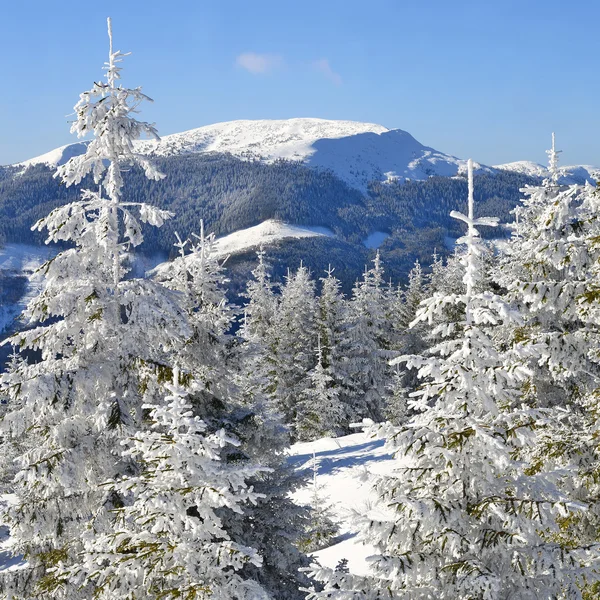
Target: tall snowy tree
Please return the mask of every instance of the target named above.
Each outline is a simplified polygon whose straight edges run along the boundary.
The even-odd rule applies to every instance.
[[[317,365],[309,372],[309,385],[305,390],[297,407],[294,427],[297,439],[301,441],[308,441],[327,436],[334,437],[343,433],[343,427],[348,421],[346,407],[340,397],[340,389],[331,373],[331,367],[324,364],[323,353],[319,337],[317,352]]]
[[[257,253],[258,263],[256,267],[252,272],[253,278],[248,281],[246,296],[249,300],[245,305],[245,318],[243,323],[242,334],[245,340],[266,345],[269,339],[277,310],[277,300],[274,294],[271,280],[270,267],[266,259],[266,254],[262,246]]]
[[[268,392],[274,400],[286,423],[291,425],[296,422],[298,404],[309,384],[308,373],[315,364],[314,351],[317,339],[315,318],[316,314],[315,283],[311,278],[309,271],[302,263],[295,273],[289,272],[281,291],[281,297],[272,332],[274,339],[274,363],[270,379]]]
[[[427,293],[426,280],[418,260],[409,273],[409,281],[406,289],[391,289],[388,299],[388,318],[390,322],[390,329],[392,333],[391,349],[402,354],[411,354],[422,353],[428,345],[425,339],[427,328],[421,323],[410,326],[416,317],[420,304],[426,297]],[[415,391],[419,384],[416,369],[409,370],[403,365],[396,364],[393,368],[389,384],[390,392],[385,411],[386,418],[395,424],[400,424],[406,420],[408,415],[408,397],[411,392]]]
[[[598,265],[600,258],[597,190],[591,185],[561,185],[557,152],[553,134],[549,158],[549,177],[539,186],[525,188],[523,204],[516,208],[514,230],[496,273],[497,279],[508,291],[509,298],[518,303],[525,318],[525,324],[508,333],[535,349],[535,358],[530,363],[532,374],[527,389],[526,400],[532,405],[552,408],[556,417],[538,429],[538,445],[526,455],[532,470],[549,469],[561,470],[560,487],[570,496],[588,504],[588,510],[564,521],[564,538],[593,544],[600,537],[600,506],[598,502],[598,475],[600,471],[600,453],[594,432],[597,426],[597,391],[600,386],[598,311],[597,307]]]
[[[230,394],[229,383],[231,378],[228,376],[226,363],[232,338],[228,334],[235,316],[233,309],[226,297],[225,288],[227,281],[223,261],[216,252],[214,234],[205,235],[203,221],[200,222],[200,235],[193,235],[191,239],[182,241],[177,234],[177,247],[180,254],[174,260],[159,265],[154,271],[154,280],[179,293],[179,301],[187,314],[193,332],[189,339],[181,340],[178,356],[179,363],[186,372],[193,373],[195,393],[203,396],[203,405],[213,401],[218,403]],[[208,418],[208,414],[201,414],[202,418]]]
[[[383,419],[388,393],[387,382],[388,370],[387,361],[389,357],[386,353],[390,345],[391,333],[388,329],[386,298],[383,276],[383,266],[378,252],[373,262],[373,267],[365,271],[363,278],[355,284],[352,296],[347,305],[346,318],[346,332],[344,344],[341,350],[345,358],[344,377],[345,384],[350,390],[351,413],[355,420],[368,417],[378,422]]]
[[[545,404],[568,404],[575,389],[589,380],[589,372],[594,370],[587,355],[589,343],[586,330],[582,328],[579,298],[585,291],[590,268],[595,258],[592,247],[585,240],[592,235],[582,196],[593,197],[593,191],[577,185],[559,186],[558,153],[555,149],[553,135],[553,145],[550,151],[550,176],[539,186],[525,188],[523,203],[514,210],[516,219],[512,237],[506,248],[497,276],[499,283],[507,288],[510,298],[519,304],[528,316],[527,327],[519,333],[531,342],[541,343],[539,364],[551,378],[538,377],[533,383],[540,387],[539,400]]]
[[[567,499],[553,486],[553,477],[546,473],[525,474],[523,466],[513,458],[515,449],[530,442],[533,427],[545,419],[544,412],[520,407],[520,386],[530,375],[524,363],[525,348],[518,344],[495,348],[490,333],[497,324],[521,318],[502,298],[488,292],[474,292],[481,273],[482,248],[476,226],[497,224],[493,218],[474,219],[472,165],[469,160],[469,215],[451,214],[468,225],[467,235],[458,241],[467,245],[462,260],[465,272],[463,293],[454,295],[436,294],[421,305],[416,321],[430,321],[448,305],[462,305],[461,336],[453,337],[456,325],[436,327],[445,340],[433,348],[430,356],[406,356],[399,359],[418,369],[423,387],[413,395],[414,417],[404,426],[381,425],[372,432],[384,436],[400,462],[392,476],[378,478],[375,488],[381,503],[362,519],[362,535],[376,546],[377,554],[370,559],[373,575],[366,577],[351,576],[316,567],[315,574],[327,582],[324,592],[314,591],[308,598],[365,598],[481,600],[537,599],[546,598],[582,599],[579,585],[585,576],[593,580],[598,576],[591,567],[598,555],[597,549],[577,549],[553,539],[560,530],[556,520],[569,515]]]
[[[135,469],[128,457],[121,456],[120,441],[139,429],[143,413],[140,391],[142,365],[163,363],[174,340],[190,335],[187,321],[171,293],[152,281],[124,280],[123,260],[128,249],[142,243],[141,221],[158,226],[171,215],[142,203],[121,202],[122,166],[139,163],[151,179],[162,177],[145,158],[135,155],[132,141],[143,134],[156,135],[154,127],[133,118],[139,102],[147,98],[139,91],[116,86],[122,54],[111,49],[107,69],[107,83],[96,83],[90,92],[82,93],[72,131],[96,135],[82,156],[74,158],[59,168],[59,175],[67,185],[81,181],[91,170],[100,189],[83,191],[81,200],[56,209],[33,227],[48,232],[47,242],[66,242],[72,246],[40,268],[44,281],[43,289],[29,304],[24,315],[33,328],[13,336],[10,342],[24,352],[36,351],[41,358],[22,361],[1,378],[2,391],[9,397],[9,410],[2,422],[3,436],[27,449],[19,456],[12,486],[16,501],[5,508],[2,520],[10,527],[12,553],[25,555],[27,566],[17,571],[3,571],[2,584],[4,596],[22,599],[63,595],[73,600],[87,595],[64,581],[57,589],[52,570],[59,564],[68,567],[78,564],[87,528],[100,532],[111,528],[111,509],[120,505],[123,499],[100,484]]]

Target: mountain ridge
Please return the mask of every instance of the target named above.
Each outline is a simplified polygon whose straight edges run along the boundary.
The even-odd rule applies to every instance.
[[[314,118],[293,118],[287,119],[239,120],[221,122],[163,136],[159,141],[143,140],[135,143],[140,153],[158,157],[165,157],[192,154],[229,154],[243,160],[257,160],[269,164],[282,160],[296,162],[322,170],[329,170],[351,187],[366,192],[369,183],[373,181],[383,182],[416,180],[421,182],[432,176],[453,176],[464,175],[467,161],[422,144],[406,131],[401,129],[389,129],[382,125],[357,121]],[[53,167],[63,164],[70,158],[84,152],[87,145],[87,141],[76,141],[12,166],[27,167],[42,164]],[[548,176],[547,168],[532,161],[515,161],[508,163],[490,166],[475,162],[475,169],[478,174],[510,171],[530,176],[544,178]],[[600,178],[600,168],[589,165],[560,166],[562,184],[594,182]]]
[[[442,152],[420,143],[409,133],[400,129],[389,129],[379,124],[314,118],[294,118],[277,120],[240,120],[218,123],[163,136],[159,142],[144,140],[135,143],[139,152],[153,156],[172,156],[199,153],[226,153],[245,160],[258,160],[268,163],[284,160],[299,162],[307,166],[331,171],[350,186],[365,192],[370,181],[391,181],[424,180],[433,175],[454,176],[465,172],[467,161]],[[22,167],[44,164],[54,167],[64,163],[70,157],[85,152],[86,141],[63,146],[13,166]],[[476,173],[493,172],[489,167],[475,163]]]

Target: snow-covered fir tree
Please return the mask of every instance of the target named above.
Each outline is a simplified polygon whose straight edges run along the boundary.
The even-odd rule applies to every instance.
[[[235,316],[233,309],[226,297],[225,288],[227,281],[223,261],[219,259],[215,246],[215,234],[205,235],[203,222],[201,221],[199,235],[194,234],[192,238],[184,241],[176,234],[177,240],[176,244],[179,254],[174,260],[159,265],[154,272],[154,279],[169,288],[179,293],[179,301],[186,312],[192,329],[192,337],[179,341],[178,362],[185,371],[193,374],[195,395],[203,395],[202,404],[206,405],[212,401],[219,403],[231,393],[228,387],[231,378],[227,376],[227,354],[231,340],[228,334]],[[208,418],[207,414],[201,414],[202,418]]]
[[[183,344],[179,356],[191,376],[190,399],[195,416],[202,418],[209,433],[224,430],[240,441],[235,447],[229,444],[221,448],[220,457],[225,464],[258,464],[268,467],[249,478],[248,483],[259,495],[256,501],[239,512],[224,507],[218,511],[224,527],[232,539],[256,550],[262,558],[260,567],[254,562],[246,562],[239,572],[239,576],[258,581],[271,596],[283,600],[300,600],[299,589],[309,581],[300,569],[308,564],[308,560],[295,546],[304,532],[308,518],[307,510],[296,505],[289,495],[304,481],[285,460],[290,439],[289,431],[282,423],[280,415],[264,394],[264,373],[261,369],[263,344],[268,342],[269,324],[274,315],[275,303],[263,313],[260,308],[274,299],[268,287],[268,268],[264,261],[264,253],[259,251],[259,264],[255,271],[256,280],[249,283],[251,304],[241,332],[254,340],[239,344],[229,330],[232,324],[233,312],[225,294],[226,272],[214,248],[214,235],[205,235],[202,223],[201,232],[192,242],[176,241],[181,254],[175,260],[160,266],[155,272],[155,277],[182,295],[182,304],[188,312],[193,333]],[[264,319],[263,326],[254,328],[253,317],[258,314]]]
[[[417,323],[410,327],[416,317],[420,303],[427,297],[427,283],[420,264],[418,260],[409,273],[407,289],[395,288],[390,289],[388,300],[388,318],[391,322],[389,328],[392,333],[391,349],[402,354],[411,354],[422,353],[428,345],[425,339],[427,330],[425,324]],[[403,364],[398,364],[393,367],[389,385],[390,392],[385,411],[386,418],[394,424],[399,424],[405,421],[408,415],[408,395],[418,387],[418,378],[416,369],[409,370]]]
[[[257,342],[263,345],[268,344],[277,309],[277,302],[271,281],[270,266],[266,259],[266,253],[262,247],[257,252],[258,264],[252,272],[252,278],[248,281],[246,295],[248,302],[244,305],[245,317],[242,326],[242,337],[249,342]]]
[[[413,396],[412,406],[415,416],[403,426],[383,425],[374,428],[373,434],[384,436],[400,464],[391,476],[378,478],[375,488],[381,502],[361,519],[363,538],[375,546],[377,553],[370,559],[373,575],[365,577],[350,576],[315,566],[314,574],[326,584],[324,591],[313,591],[308,598],[373,599],[382,597],[407,600],[439,600],[582,599],[579,585],[587,578],[595,581],[597,548],[578,548],[562,544],[555,537],[560,531],[557,519],[570,516],[568,501],[553,484],[553,477],[547,473],[525,473],[523,464],[514,459],[514,450],[531,442],[532,428],[543,422],[546,413],[520,406],[521,385],[530,377],[524,361],[527,349],[518,343],[495,348],[490,333],[497,324],[513,320],[520,322],[520,316],[501,298],[489,292],[474,292],[481,270],[482,249],[476,226],[496,224],[494,220],[473,217],[472,164],[469,160],[469,214],[451,213],[468,225],[467,235],[458,241],[467,245],[462,260],[465,272],[463,293],[450,295],[435,294],[421,305],[416,321],[432,321],[448,304],[463,306],[462,322],[437,325],[438,334],[447,338],[433,348],[429,356],[406,356],[399,359],[419,369],[422,386]]]
[[[321,291],[317,303],[317,315],[316,319],[317,331],[320,343],[323,366],[331,369],[334,376],[340,376],[341,363],[344,358],[340,355],[345,333],[345,300],[341,290],[341,282],[334,275],[334,270],[330,266],[327,271],[327,276],[321,278]]]
[[[316,311],[315,284],[307,267],[301,264],[295,272],[289,272],[281,289],[281,296],[271,335],[274,339],[274,363],[271,372],[268,392],[274,400],[279,411],[283,414],[285,422],[293,427],[296,422],[298,405],[309,384],[308,374],[315,363],[314,352],[317,339],[315,316]]]
[[[339,529],[332,519],[332,507],[327,503],[327,499],[323,493],[322,486],[319,481],[319,463],[313,451],[312,468],[311,494],[310,505],[310,522],[304,537],[301,541],[301,547],[309,552],[313,552],[329,546],[332,542]]]
[[[9,398],[9,410],[2,423],[4,437],[26,449],[17,459],[17,472],[11,485],[16,501],[5,508],[3,518],[11,533],[11,551],[26,558],[28,564],[17,571],[3,571],[1,585],[6,598],[88,598],[94,585],[90,580],[81,587],[73,581],[56,578],[57,569],[80,569],[82,552],[94,541],[89,532],[100,533],[112,530],[112,509],[121,505],[124,500],[103,484],[137,469],[129,457],[121,454],[120,442],[140,429],[143,413],[140,389],[149,373],[148,365],[164,365],[175,340],[189,336],[189,324],[172,293],[152,281],[124,279],[126,251],[142,243],[142,222],[160,226],[169,214],[142,203],[126,203],[121,201],[122,166],[139,163],[151,179],[162,177],[149,162],[133,153],[133,141],[143,134],[157,135],[153,126],[136,120],[133,114],[145,96],[139,91],[117,86],[123,54],[113,51],[109,19],[110,52],[107,67],[107,83],[96,83],[90,92],[82,93],[72,131],[95,134],[84,155],[69,160],[58,172],[66,185],[79,182],[91,171],[100,189],[82,191],[81,200],[56,209],[33,227],[48,232],[47,242],[65,242],[73,246],[42,266],[38,272],[44,279],[42,291],[30,301],[24,316],[33,327],[12,337],[10,342],[24,352],[35,352],[40,357],[20,361],[3,376],[0,385]]]
[[[342,434],[342,426],[348,422],[346,406],[340,397],[340,389],[331,373],[331,367],[324,364],[323,352],[319,336],[317,351],[317,364],[309,373],[309,385],[305,390],[297,407],[297,412],[294,426],[296,438],[301,441],[314,440],[325,436],[334,437]]]
[[[379,422],[383,419],[388,393],[387,379],[389,370],[387,364],[388,356],[385,351],[389,349],[391,335],[386,317],[387,310],[386,301],[387,297],[383,277],[384,269],[378,252],[371,268],[366,270],[362,279],[356,282],[351,298],[347,304],[344,344],[341,351],[345,359],[344,374],[344,381],[350,392],[351,413],[355,419],[369,418]]]
[[[600,470],[600,455],[595,433],[598,424],[597,393],[600,381],[598,316],[597,303],[598,262],[600,258],[597,191],[592,185],[563,185],[559,184],[558,155],[553,134],[549,158],[549,176],[541,185],[524,189],[525,196],[522,205],[516,208],[514,230],[496,273],[498,281],[507,288],[509,297],[520,306],[526,322],[510,333],[535,349],[534,359],[530,361],[532,376],[527,387],[526,399],[531,405],[551,408],[554,418],[538,429],[538,445],[524,456],[532,470],[549,469],[561,470],[560,487],[571,497],[587,504],[589,509],[564,521],[563,537],[577,543],[594,543],[600,536],[600,506],[598,502],[598,474]]]
[[[267,261],[265,250],[261,247],[257,253],[258,264],[252,272],[252,277],[247,283],[245,296],[247,301],[244,307],[244,312],[239,334],[243,342],[243,363],[241,367],[246,379],[246,386],[252,382],[254,393],[259,395],[266,394],[269,399],[274,410],[278,410],[272,394],[276,387],[275,373],[276,369],[276,356],[277,338],[275,332],[275,318],[278,311],[278,299],[275,295],[271,278],[271,268]]]
[[[142,467],[138,473],[112,482],[106,486],[115,495],[124,499],[123,505],[115,507],[113,529],[102,534],[89,530],[84,535],[90,538],[81,559],[81,567],[63,568],[61,561],[55,571],[55,579],[86,587],[91,577],[94,584],[93,598],[100,600],[133,600],[195,598],[207,597],[225,599],[255,600],[271,598],[257,582],[237,574],[245,564],[261,565],[261,559],[255,550],[231,540],[219,512],[221,508],[241,513],[245,504],[257,502],[258,495],[245,483],[258,469],[250,465],[225,464],[220,460],[221,448],[227,445],[240,445],[222,429],[211,434],[202,420],[194,416],[187,391],[180,383],[179,371],[176,367],[173,371],[173,383],[166,386],[169,393],[164,402],[142,405],[151,428],[125,441],[125,454]]]

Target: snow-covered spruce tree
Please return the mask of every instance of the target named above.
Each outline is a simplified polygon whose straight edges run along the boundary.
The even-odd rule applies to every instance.
[[[421,353],[427,348],[428,344],[426,340],[427,328],[422,322],[409,327],[416,317],[420,303],[427,297],[427,283],[418,260],[409,273],[409,281],[406,289],[391,289],[388,299],[388,318],[391,322],[389,328],[392,333],[390,348],[403,355]],[[416,369],[409,370],[403,364],[397,364],[393,368],[389,385],[390,393],[385,411],[386,418],[394,424],[399,425],[407,419],[409,394],[417,389],[419,383]]]
[[[242,327],[242,335],[245,340],[252,343],[258,343],[264,346],[268,344],[278,305],[271,281],[270,266],[266,259],[266,253],[262,247],[257,252],[258,264],[252,272],[253,278],[248,281],[246,296],[248,300],[244,307],[245,318]]]
[[[308,373],[315,364],[314,351],[317,339],[315,318],[316,313],[315,285],[307,268],[302,263],[295,273],[289,272],[281,291],[281,296],[272,331],[274,342],[274,364],[271,372],[268,393],[274,400],[279,411],[283,414],[285,422],[290,425],[296,423],[297,407],[304,392],[309,385]]]
[[[277,340],[274,329],[276,315],[278,311],[278,299],[275,295],[271,278],[270,266],[267,261],[265,250],[261,247],[257,253],[258,263],[252,273],[252,278],[247,282],[246,295],[247,301],[244,307],[244,314],[239,333],[243,346],[243,363],[241,368],[246,376],[246,385],[252,382],[255,390],[259,395],[266,394],[271,401],[272,406],[276,410],[273,395],[276,385],[275,373]]]
[[[322,492],[322,486],[318,480],[319,463],[313,451],[312,468],[311,497],[310,504],[310,523],[300,544],[303,549],[308,552],[313,552],[324,548],[330,545],[339,530],[338,526],[331,520],[331,506],[327,503],[327,499]]]
[[[112,530],[99,534],[90,530],[85,534],[89,539],[80,570],[56,568],[56,577],[85,587],[90,573],[95,585],[92,597],[98,600],[128,600],[204,598],[251,600],[268,599],[269,595],[253,580],[241,577],[238,573],[245,564],[261,565],[261,560],[256,551],[231,540],[219,512],[221,508],[241,513],[246,503],[256,503],[258,496],[245,481],[258,470],[250,465],[224,464],[220,459],[222,447],[240,444],[223,430],[210,433],[202,420],[194,416],[187,391],[180,383],[179,369],[173,370],[173,383],[166,386],[170,393],[163,402],[143,405],[150,428],[124,441],[125,455],[143,468],[136,474],[112,482],[106,487],[124,499],[124,505],[114,508],[115,521]]]
[[[228,375],[226,361],[231,339],[228,334],[235,316],[233,309],[227,300],[225,290],[227,279],[225,275],[224,261],[220,260],[216,251],[214,234],[205,235],[203,221],[200,225],[200,235],[193,235],[191,239],[182,241],[176,233],[179,255],[173,260],[159,265],[154,271],[154,280],[179,293],[179,301],[187,314],[192,330],[191,337],[181,341],[178,357],[179,364],[187,372],[193,374],[194,398],[205,409],[213,403],[217,403],[216,410],[219,411],[230,392],[229,388],[231,379]],[[206,421],[211,418],[208,411],[198,415]]]
[[[434,600],[582,599],[578,585],[585,575],[593,580],[598,576],[590,567],[598,555],[597,549],[578,549],[555,542],[552,536],[558,532],[557,517],[568,514],[568,504],[552,483],[552,476],[546,473],[525,474],[513,455],[514,449],[529,442],[531,429],[544,419],[544,412],[520,408],[520,384],[529,377],[519,344],[496,349],[488,333],[496,324],[520,318],[502,299],[489,292],[473,292],[480,273],[481,246],[475,226],[496,224],[494,219],[473,218],[472,164],[469,160],[469,215],[451,214],[469,225],[467,235],[458,241],[466,244],[464,292],[456,295],[436,294],[421,305],[416,321],[430,320],[448,304],[462,305],[464,313],[459,338],[450,337],[433,348],[430,356],[406,356],[399,359],[418,368],[423,384],[411,404],[416,414],[405,426],[380,425],[371,432],[386,437],[388,447],[396,453],[399,464],[393,475],[377,479],[376,488],[381,503],[362,518],[362,535],[376,547],[377,554],[370,559],[373,575],[366,577],[348,576],[315,566],[315,575],[327,583],[324,592],[312,592],[308,598]],[[438,327],[442,336],[444,325]]]
[[[550,152],[550,175],[540,186],[523,188],[524,198],[521,206],[516,208],[513,234],[504,252],[496,278],[508,291],[509,298],[518,304],[526,317],[526,326],[519,331],[521,338],[532,343],[542,344],[532,390],[542,405],[568,405],[575,397],[585,394],[585,388],[594,387],[599,372],[591,364],[589,331],[584,327],[577,299],[585,292],[591,266],[598,254],[585,240],[593,234],[582,197],[593,197],[593,189],[575,185],[559,186],[558,157],[554,143]]]
[[[346,321],[346,334],[341,351],[345,359],[344,372],[344,384],[349,390],[349,397],[348,401],[351,406],[351,416],[354,421],[364,418],[369,418],[375,421],[382,421],[389,391],[387,387],[388,370],[387,359],[390,357],[386,354],[391,336],[388,326],[386,300],[387,296],[383,280],[383,266],[378,252],[373,262],[373,267],[365,271],[363,278],[355,284],[351,299],[347,302]]]
[[[268,401],[263,392],[263,376],[260,368],[262,343],[268,339],[268,326],[252,329],[255,304],[250,307],[250,318],[245,319],[244,332],[252,331],[253,342],[239,344],[229,331],[234,313],[225,295],[226,273],[214,247],[214,235],[205,235],[201,223],[201,232],[194,242],[177,241],[181,256],[155,270],[155,277],[181,294],[181,303],[188,312],[192,333],[178,353],[189,375],[190,402],[195,416],[202,417],[208,432],[226,431],[240,441],[238,445],[224,445],[219,454],[223,463],[229,465],[260,465],[268,467],[251,476],[246,483],[259,493],[255,503],[244,506],[243,514],[224,506],[216,511],[231,539],[256,550],[263,560],[260,566],[252,561],[246,562],[238,572],[238,576],[249,581],[258,581],[271,597],[283,600],[301,600],[299,588],[307,585],[308,578],[300,569],[308,564],[308,560],[296,547],[296,542],[304,532],[308,518],[307,509],[295,505],[289,494],[304,482],[286,460],[286,451],[289,446],[289,432],[282,424],[280,415]],[[258,304],[275,299],[268,292],[267,268],[261,251],[256,271]],[[274,313],[260,315],[269,321]],[[189,244],[191,251],[186,254],[185,249]]]
[[[323,353],[319,336],[317,351],[317,364],[309,373],[309,385],[304,391],[297,408],[294,426],[296,439],[303,441],[315,440],[326,436],[335,437],[343,432],[342,426],[347,422],[347,414],[346,407],[340,397],[340,389],[331,373],[331,367],[324,364]]]
[[[322,359],[324,366],[331,369],[333,376],[338,379],[341,377],[341,365],[343,358],[340,353],[345,333],[345,313],[346,309],[344,296],[341,292],[341,282],[333,274],[334,270],[330,266],[326,272],[327,276],[321,278],[321,292],[318,298],[316,323],[318,336],[320,340]]]
[[[600,463],[600,450],[596,437],[598,418],[597,402],[600,377],[600,337],[598,327],[597,297],[600,253],[597,191],[591,186],[564,186],[559,184],[558,156],[553,135],[548,178],[539,186],[525,188],[523,204],[515,210],[516,220],[512,236],[497,272],[497,278],[508,290],[509,297],[520,306],[526,322],[512,333],[525,343],[536,347],[536,358],[531,363],[532,374],[527,389],[527,401],[532,405],[552,407],[556,416],[537,432],[538,445],[524,456],[532,470],[561,469],[560,486],[567,495],[589,504],[588,510],[563,521],[563,539],[583,543],[592,543],[600,538],[600,506],[598,502]]]
[[[42,290],[29,304],[24,315],[33,328],[13,336],[9,341],[23,352],[34,351],[40,358],[20,361],[1,380],[2,391],[9,396],[9,410],[2,422],[3,435],[26,449],[17,460],[17,472],[11,487],[17,500],[1,515],[11,530],[12,553],[25,555],[27,566],[17,571],[3,571],[1,582],[3,597],[19,599],[61,597],[71,600],[90,597],[91,592],[55,578],[53,568],[77,568],[89,532],[111,530],[111,509],[121,505],[124,500],[100,484],[136,470],[130,459],[121,455],[119,442],[138,430],[141,423],[140,370],[143,364],[162,362],[173,340],[190,335],[187,322],[171,293],[151,281],[123,280],[122,260],[127,250],[142,243],[141,221],[159,226],[169,214],[146,205],[121,202],[122,165],[140,164],[151,179],[162,177],[147,161],[133,152],[133,141],[142,134],[157,135],[153,126],[136,120],[132,114],[145,96],[139,91],[116,86],[122,54],[111,49],[107,69],[107,83],[96,83],[91,91],[84,93],[76,107],[77,118],[71,130],[83,135],[89,132],[95,136],[84,153],[59,168],[58,174],[67,185],[79,182],[91,171],[100,190],[83,190],[81,200],[56,209],[33,227],[48,232],[47,242],[65,242],[73,246],[39,268],[45,282]]]

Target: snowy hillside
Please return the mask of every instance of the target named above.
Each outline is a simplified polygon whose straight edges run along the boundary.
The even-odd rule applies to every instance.
[[[595,184],[600,178],[600,168],[594,167],[590,165],[572,165],[570,166],[559,166],[559,171],[561,174],[560,182],[564,184],[582,184],[587,181]],[[537,177],[547,178],[549,175],[548,169],[543,165],[530,161],[517,161],[500,165],[496,165],[492,168],[510,171],[526,175]]]
[[[26,167],[38,164],[45,164],[51,167],[59,166],[64,164],[71,158],[84,153],[87,146],[87,142],[78,142],[60,147],[37,157],[19,163],[14,166],[22,166]]]
[[[271,162],[281,159],[300,161],[309,166],[331,170],[350,185],[363,191],[370,180],[408,179],[423,180],[432,175],[453,176],[464,171],[467,162],[423,145],[405,131],[398,129],[390,130],[378,124],[310,118],[297,118],[284,120],[243,120],[220,123],[166,136],[158,143],[150,141],[137,142],[139,152],[163,156],[210,152],[229,153],[241,158]],[[85,146],[82,142],[63,147],[19,164],[24,166],[42,163],[54,166],[63,162],[71,155],[83,153]],[[477,164],[476,169],[491,170]]]
[[[336,544],[312,554],[322,565],[335,568],[341,559],[346,558],[351,572],[357,574],[366,574],[368,570],[365,558],[374,552],[371,546],[361,544],[356,538],[356,531],[352,522],[352,511],[366,508],[372,497],[370,481],[373,475],[385,474],[391,471],[397,463],[384,447],[384,441],[370,438],[362,432],[338,438],[324,438],[312,442],[298,443],[292,446],[290,460],[301,470],[313,468],[313,453],[318,466],[317,484],[320,497],[324,503],[330,506],[330,518],[339,525],[340,529]],[[312,480],[306,487],[295,493],[294,497],[300,504],[310,504],[313,493]]]
[[[244,252],[250,249],[269,245],[285,239],[296,238],[302,238],[320,236],[333,236],[333,232],[324,227],[306,227],[291,225],[274,220],[267,220],[260,224],[252,227],[240,230],[220,238],[216,240],[216,249],[219,256],[224,257],[228,255]]]

